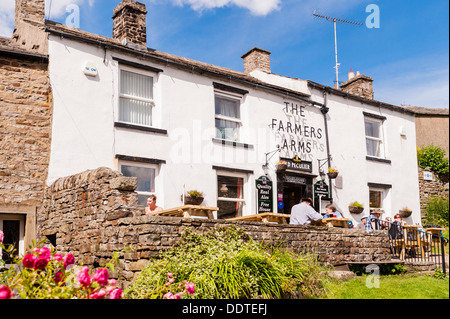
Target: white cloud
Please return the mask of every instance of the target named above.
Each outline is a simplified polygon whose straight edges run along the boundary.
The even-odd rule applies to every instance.
[[[11,37],[14,29],[14,24],[15,4],[15,0],[1,0],[0,3],[0,36],[7,37]]]
[[[281,0],[170,0],[175,4],[181,6],[186,5],[190,5],[193,10],[200,11],[207,9],[220,8],[227,6],[233,6],[233,5],[250,10],[252,14],[257,15],[263,16],[268,14],[273,11],[278,10]]]

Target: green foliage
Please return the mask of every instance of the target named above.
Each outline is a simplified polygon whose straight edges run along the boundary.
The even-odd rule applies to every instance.
[[[187,192],[187,196],[194,198],[201,197],[203,197],[203,193],[196,190],[192,190]]]
[[[355,201],[351,203],[350,206],[357,207],[358,207],[362,208],[363,206],[364,205],[356,201]]]
[[[125,293],[127,298],[163,298],[162,293],[155,295],[156,291],[165,284],[166,273],[172,273],[177,281],[174,285],[180,284],[185,281],[195,282],[195,293],[185,297],[204,299],[243,298],[255,298],[261,295],[266,298],[281,298],[288,297],[296,291],[300,291],[306,297],[317,297],[324,293],[321,280],[322,270],[315,259],[310,256],[301,256],[255,242],[243,231],[233,225],[226,227],[220,227],[205,234],[201,235],[194,232],[189,229],[182,234],[182,241],[171,249],[161,253],[159,257],[152,260],[137,279],[129,286]]]
[[[425,147],[417,149],[417,156],[419,168],[420,167],[424,169],[428,167],[436,174],[444,174],[444,175],[449,173],[449,159],[445,157],[445,150],[439,146],[430,145]]]
[[[425,225],[439,225],[443,227],[449,227],[449,197],[445,197],[435,196],[430,198],[428,202],[423,211],[423,219],[424,219],[422,223]]]
[[[402,264],[380,264],[378,265],[379,269],[379,274],[382,275],[394,275],[403,274],[407,272],[407,271],[406,267]],[[349,264],[349,270],[353,272],[357,275],[360,276],[366,274],[365,265],[363,265]]]

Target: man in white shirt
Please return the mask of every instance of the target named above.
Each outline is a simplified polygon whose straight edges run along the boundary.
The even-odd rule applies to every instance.
[[[290,224],[297,225],[310,225],[312,221],[316,221],[322,219],[322,215],[314,210],[313,206],[313,202],[311,198],[303,198],[299,204],[293,206],[291,210]]]

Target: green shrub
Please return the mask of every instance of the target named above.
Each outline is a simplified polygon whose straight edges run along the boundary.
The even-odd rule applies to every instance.
[[[220,227],[202,235],[196,233],[189,229],[182,234],[182,241],[172,248],[161,253],[159,257],[152,259],[148,266],[144,268],[140,275],[125,291],[126,298],[162,298],[162,295],[156,296],[149,294],[165,284],[166,273],[172,273],[177,281],[174,285],[180,284],[185,281],[195,282],[195,294],[186,297],[190,298],[207,299],[255,298],[261,295],[265,298],[285,298],[290,296],[296,291],[301,291],[304,297],[317,297],[324,293],[321,279],[322,269],[313,257],[297,255],[271,246],[261,244],[254,241],[244,232],[233,225],[228,227]]]
[[[434,225],[439,225],[443,227],[449,227],[449,198],[447,197],[435,196],[430,198],[428,202],[423,211],[424,219],[422,223],[429,226]]]
[[[419,168],[420,167],[424,169],[429,167],[434,173],[444,175],[449,173],[449,159],[445,157],[445,150],[439,146],[430,145],[425,147],[417,149],[417,156]]]

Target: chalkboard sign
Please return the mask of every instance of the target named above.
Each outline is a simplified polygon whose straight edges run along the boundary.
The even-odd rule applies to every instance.
[[[262,176],[256,180],[257,200],[257,208],[258,214],[260,213],[273,212],[273,184],[271,180],[266,176]]]
[[[321,180],[314,184],[314,196],[317,197],[321,196],[328,197],[329,195],[329,186],[322,180]]]

